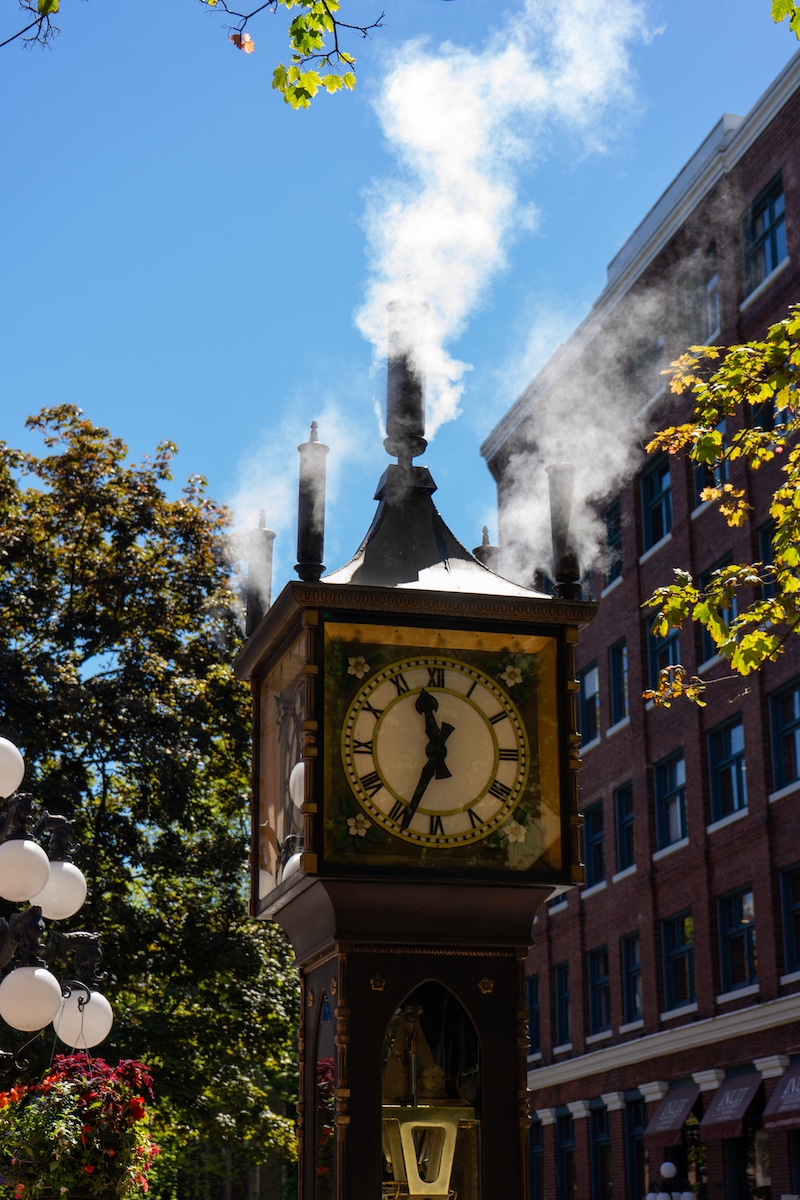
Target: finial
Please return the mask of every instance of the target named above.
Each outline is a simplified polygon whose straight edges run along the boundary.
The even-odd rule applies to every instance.
[[[312,420],[310,428],[310,437],[309,439],[311,443],[316,443],[319,441],[318,430],[318,423],[314,420]]]
[[[484,566],[495,572],[498,570],[499,556],[499,548],[490,544],[488,526],[484,525],[482,528],[482,541],[481,545],[473,549],[473,556]]]

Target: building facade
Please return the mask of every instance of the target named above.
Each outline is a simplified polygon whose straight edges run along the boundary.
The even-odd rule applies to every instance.
[[[635,474],[622,480],[599,505],[607,536],[606,559],[587,583],[600,607],[578,644],[586,885],[553,898],[536,918],[529,971],[532,1196],[537,1200],[640,1200],[649,1193],[771,1200],[800,1194],[800,994],[800,652],[795,647],[748,679],[732,678],[699,627],[689,625],[664,640],[651,637],[652,612],[641,604],[681,566],[698,579],[725,562],[769,561],[769,499],[780,477],[780,463],[752,473],[739,462],[729,464],[730,481],[746,489],[752,518],[735,530],[699,495],[709,479],[684,458],[641,454]],[[629,395],[644,445],[650,432],[689,414],[666,390],[660,371],[691,343],[728,345],[758,338],[800,298],[800,56],[792,61],[745,118],[725,116],[612,261],[606,287],[586,319],[510,410],[481,448],[500,490],[501,544],[514,454],[535,446],[542,417],[563,401],[564,380],[588,381],[598,370],[613,374]],[[682,700],[663,710],[640,698],[663,666],[677,662],[710,681],[703,709]],[[774,419],[771,413],[753,412],[754,424]]]

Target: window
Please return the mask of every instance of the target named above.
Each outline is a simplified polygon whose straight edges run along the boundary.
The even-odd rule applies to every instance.
[[[721,984],[723,994],[756,982],[756,962],[753,894],[749,887],[721,898],[718,902]]]
[[[611,1141],[607,1110],[604,1106],[598,1104],[590,1109],[591,1173],[591,1200],[611,1200],[612,1191],[611,1178]]]
[[[747,296],[764,281],[787,256],[784,198],[782,175],[778,174],[756,199],[743,218],[744,292]]]
[[[643,535],[644,549],[648,550],[663,538],[671,529],[672,516],[669,457],[663,452],[641,472],[641,491],[643,514]]]
[[[626,1192],[628,1197],[643,1197],[646,1192],[645,1182],[644,1133],[647,1122],[644,1100],[638,1097],[626,1101],[624,1119]]]
[[[606,533],[606,586],[622,575],[622,533],[620,500],[616,499],[606,508],[604,516]]]
[[[686,322],[686,332],[689,343],[707,343],[716,337],[720,330],[720,300],[716,245],[712,242],[701,257],[695,262],[685,280]]]
[[[693,920],[690,912],[685,912],[662,922],[662,932],[664,967],[664,985],[665,1007],[668,1011],[695,1001]]]
[[[570,1024],[569,964],[565,962],[555,966],[554,970],[555,992],[555,1011],[556,1045],[565,1045],[571,1042]]]
[[[596,740],[599,736],[600,731],[599,718],[599,678],[596,662],[579,673],[579,716],[581,735],[582,739],[581,744],[586,745]]]
[[[728,480],[728,463],[726,458],[723,458],[715,464],[703,463],[696,463],[693,469],[694,489],[694,502],[696,507],[705,502],[702,494],[705,488],[721,487]],[[715,428],[715,432],[721,433],[722,439],[721,454],[725,454],[726,446],[725,442],[726,422],[723,418]]]
[[[796,682],[772,697],[773,767],[775,788],[780,789],[800,779],[800,682]]]
[[[527,998],[529,1018],[528,1022],[529,1054],[535,1054],[541,1052],[539,976],[535,975],[527,978]]]
[[[543,1125],[540,1119],[531,1120],[529,1139],[530,1158],[531,1200],[545,1200],[544,1153]]]
[[[611,999],[608,952],[607,947],[603,946],[588,953],[589,1017],[591,1035],[611,1029]]]
[[[785,972],[792,973],[800,970],[800,864],[783,872],[781,878],[785,965]]]
[[[609,678],[611,725],[615,725],[628,716],[629,708],[628,685],[628,670],[626,642],[622,640],[609,648]]]
[[[770,518],[758,531],[758,548],[759,556],[762,566],[762,578],[766,577],[766,582],[762,583],[761,594],[763,599],[775,598],[775,584],[767,569],[774,566],[774,552],[773,539],[775,532],[775,523]]]
[[[635,841],[633,811],[633,800],[632,785],[628,782],[614,792],[617,839],[617,866],[619,872],[635,866]]]
[[[743,725],[740,717],[709,734],[709,753],[712,821],[716,821],[747,807],[746,778]]]
[[[595,886],[605,880],[604,816],[602,801],[584,810],[583,816],[584,820],[583,829],[585,869],[585,884],[587,888]]]
[[[655,634],[652,630],[658,618],[647,621],[646,628],[649,674],[649,680],[651,688],[657,688],[660,671],[678,663],[680,659],[679,632],[677,628],[669,630],[666,636],[662,637]]]
[[[640,941],[638,932],[621,938],[621,951],[623,982],[623,1008],[624,1022],[628,1023],[640,1020],[642,1016],[642,983],[640,953]]]
[[[717,645],[704,625],[701,629],[701,662],[705,662],[716,657],[718,653]],[[720,560],[700,576],[698,588],[702,591],[707,589],[714,574],[725,567],[731,565],[733,559],[728,555]],[[735,595],[729,608],[719,610],[719,617],[728,627],[738,613]]]
[[[658,840],[659,848],[664,848],[686,837],[685,785],[685,764],[683,755],[679,754],[656,765],[655,772],[655,792]]]
[[[566,1113],[556,1116],[556,1200],[577,1200],[576,1151],[575,1146],[574,1123],[572,1114]]]

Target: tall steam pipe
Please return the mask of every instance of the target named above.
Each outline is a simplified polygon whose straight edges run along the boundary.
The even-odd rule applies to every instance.
[[[548,474],[555,591],[558,598],[574,600],[581,599],[580,573],[577,555],[571,540],[570,527],[573,501],[574,479],[574,468],[570,463],[559,462],[545,468]]]
[[[411,349],[422,345],[422,336],[428,305],[423,302],[393,301],[388,305],[389,321],[386,416],[386,437],[383,443],[388,454],[396,456],[401,467],[410,468],[413,459],[423,453],[427,445],[425,437],[425,395],[424,376],[412,360]]]
[[[323,565],[326,476],[326,457],[330,447],[319,442],[317,421],[312,421],[309,441],[298,446],[300,456],[298,502],[297,562],[294,568],[302,581],[308,582],[318,581],[325,569]]]

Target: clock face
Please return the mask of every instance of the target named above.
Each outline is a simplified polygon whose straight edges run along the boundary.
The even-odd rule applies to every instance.
[[[553,880],[563,868],[564,842],[561,795],[562,742],[557,698],[558,642],[551,634],[464,628],[447,629],[331,618],[324,621],[322,800],[315,850],[325,869],[345,873],[374,869],[403,877],[435,871],[500,878],[512,872],[531,880]]]
[[[520,712],[506,690],[477,666],[443,654],[404,656],[365,676],[347,710],[341,736],[342,761],[350,788],[366,816],[395,837],[423,846],[455,847],[478,841],[499,830],[514,812],[525,791],[530,765],[529,743]]]

